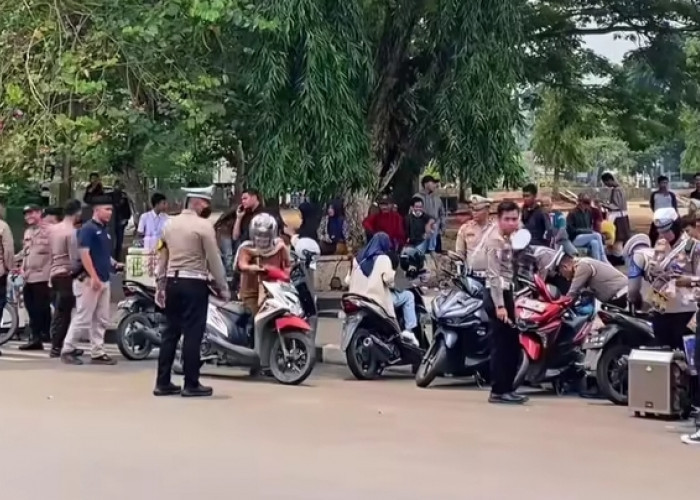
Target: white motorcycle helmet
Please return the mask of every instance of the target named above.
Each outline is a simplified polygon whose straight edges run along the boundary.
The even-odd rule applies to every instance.
[[[314,240],[310,238],[299,237],[299,235],[293,235],[291,238],[291,245],[298,257],[303,257],[306,252],[315,256],[309,265],[309,269],[315,270],[317,267],[316,257],[321,255],[321,250],[319,244]]]
[[[674,208],[669,207],[665,208],[661,208],[654,211],[653,218],[653,222],[659,232],[663,232],[671,230],[675,221],[678,219],[678,214]]]
[[[249,233],[251,241],[256,249],[263,255],[275,249],[275,240],[278,235],[278,226],[276,220],[272,215],[265,213],[260,213],[251,220]]]

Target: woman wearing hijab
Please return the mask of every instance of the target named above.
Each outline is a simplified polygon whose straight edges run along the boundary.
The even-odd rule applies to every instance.
[[[411,292],[391,290],[394,284],[395,272],[389,253],[391,246],[391,240],[386,233],[378,232],[372,238],[353,260],[349,286],[349,292],[371,299],[381,305],[390,317],[396,318],[395,308],[402,307],[404,319],[404,331],[400,333],[404,340],[418,346],[418,341],[412,330],[417,326],[417,318],[415,310],[415,301]]]
[[[297,232],[300,238],[309,238],[316,241],[322,215],[322,209],[319,204],[309,199],[300,204],[298,208],[301,216],[301,224]]]
[[[342,204],[336,200],[328,205],[326,213],[321,220],[318,230],[318,238],[322,251],[322,255],[343,255],[347,253],[348,227],[347,221],[343,215]]]

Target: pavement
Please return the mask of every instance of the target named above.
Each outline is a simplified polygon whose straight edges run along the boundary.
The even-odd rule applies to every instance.
[[[287,387],[265,380],[251,379],[238,370],[202,377],[215,390],[211,399],[155,398],[151,395],[155,372],[155,361],[121,362],[116,366],[67,366],[40,353],[21,353],[11,344],[0,358],[1,399],[0,410],[0,461],[2,498],[17,500],[69,500],[95,498],[106,500],[189,499],[193,498],[224,499],[346,500],[398,498],[405,500],[523,498],[549,500],[632,499],[683,498],[700,487],[700,450],[680,444],[679,434],[690,430],[686,424],[631,418],[626,409],[595,401],[536,393],[526,407],[501,407],[486,404],[487,392],[466,384],[440,382],[435,388],[419,390],[406,372],[393,372],[380,381],[355,382],[344,367],[319,364],[305,386]]]

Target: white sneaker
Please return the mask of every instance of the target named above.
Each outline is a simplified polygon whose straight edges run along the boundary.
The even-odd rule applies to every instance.
[[[419,344],[418,340],[413,332],[409,330],[405,330],[400,333],[401,338],[407,343],[409,343],[417,347],[419,346]]]
[[[690,434],[681,436],[681,441],[686,444],[693,445],[700,445],[700,431],[698,431],[693,434]]]

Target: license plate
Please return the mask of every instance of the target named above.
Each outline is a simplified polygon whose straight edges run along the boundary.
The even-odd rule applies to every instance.
[[[545,308],[545,304],[539,301],[528,299],[522,299],[521,303],[520,305],[524,308],[540,313],[544,312]]]

